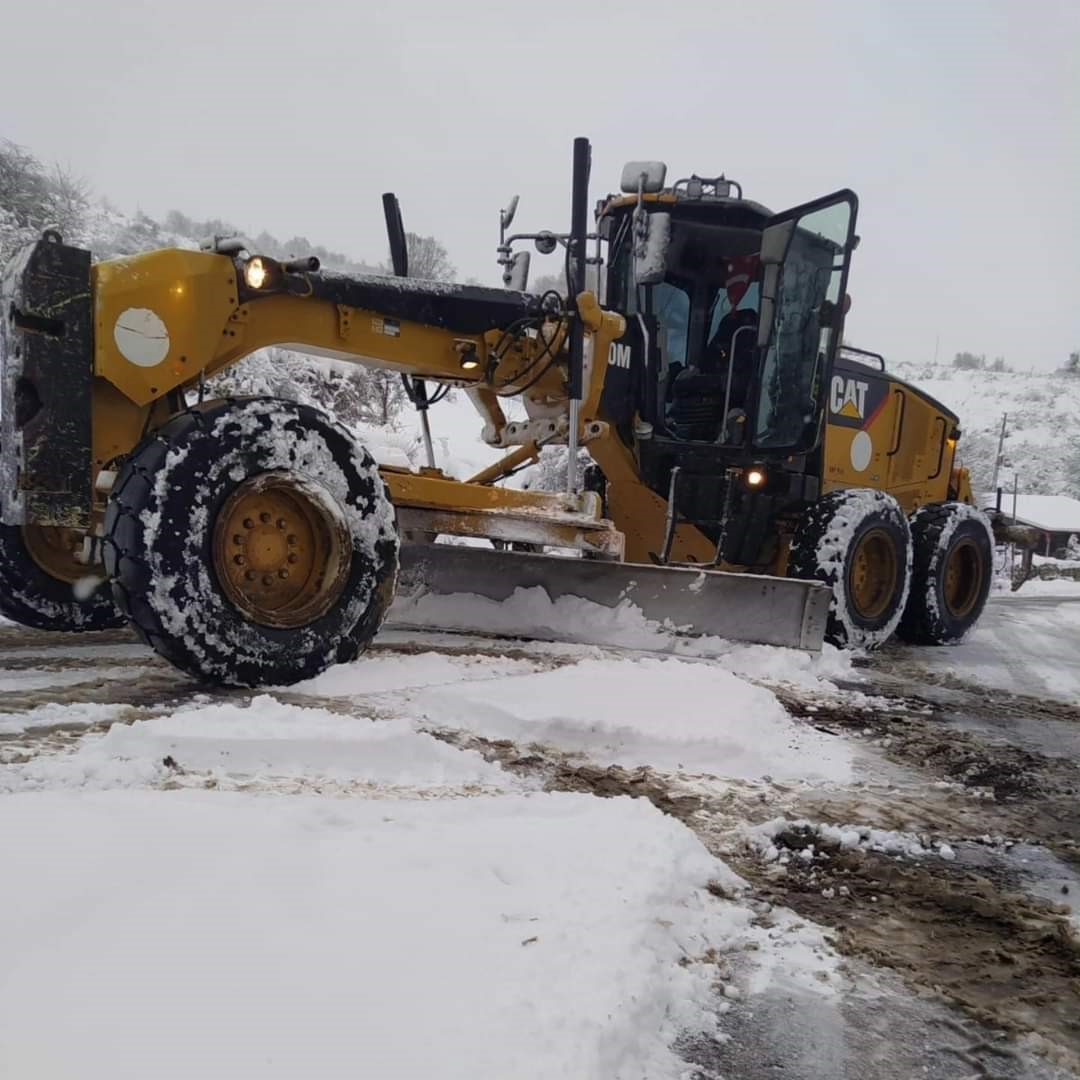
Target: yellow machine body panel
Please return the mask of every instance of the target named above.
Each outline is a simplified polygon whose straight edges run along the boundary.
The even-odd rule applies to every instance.
[[[231,260],[207,253],[170,249],[96,264],[92,270],[94,305],[94,370],[136,404],[146,405],[197,376],[220,347],[230,317],[237,306],[236,272]]]
[[[943,406],[906,383],[862,364],[838,362],[827,391],[822,484],[822,492],[853,487],[867,487],[886,491],[893,495],[909,515],[921,506],[956,497],[953,469],[958,430],[956,416]]]

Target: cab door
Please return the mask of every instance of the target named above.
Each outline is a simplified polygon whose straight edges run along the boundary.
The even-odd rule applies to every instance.
[[[774,216],[763,230],[761,256],[763,270],[756,370],[757,378],[751,420],[750,449],[758,457],[775,457],[806,453],[817,446],[822,436],[825,395],[836,351],[842,337],[847,281],[851,254],[857,243],[855,231],[858,203],[854,193],[846,189]]]

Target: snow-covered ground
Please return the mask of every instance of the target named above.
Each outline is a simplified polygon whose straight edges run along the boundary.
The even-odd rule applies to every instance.
[[[952,797],[955,786],[891,759],[870,726],[887,704],[855,657],[828,648],[819,656],[758,646],[712,646],[707,655],[656,655],[658,629],[628,624],[624,649],[472,639],[391,629],[368,656],[292,688],[205,693],[122,634],[69,641],[0,625],[0,993],[0,1074],[22,1077],[281,1076],[670,1078],[765,1077],[772,1057],[790,1063],[790,1076],[908,1076],[925,1058],[897,1041],[887,1056],[858,1042],[884,999],[899,1025],[880,1044],[926,1024],[926,1008],[840,953],[824,926],[762,896],[760,883],[816,870],[825,852],[956,866],[954,844],[908,808],[913,799]],[[1080,704],[1080,605],[1064,596],[1077,582],[1031,582],[1016,596],[996,596],[972,638],[954,649],[899,651],[919,672]],[[499,456],[481,445],[471,405],[462,396],[432,414],[439,465],[465,476]],[[373,441],[382,460],[413,461],[418,445],[407,429]],[[854,904],[854,890],[813,884],[818,903]],[[731,869],[735,857],[758,861],[757,885]],[[687,799],[709,808],[700,818],[670,808]],[[827,716],[845,711],[855,718],[855,738]],[[1022,1076],[1057,1075],[1018,1057]],[[784,846],[803,833],[811,841],[798,851]]]
[[[710,988],[703,957],[708,948],[736,947],[748,937],[748,911],[705,894],[707,880],[725,874],[690,832],[640,799],[598,800],[585,795],[543,794],[451,799],[335,800],[197,791],[114,791],[23,794],[0,803],[6,885],[0,944],[5,960],[0,992],[0,1058],[9,1076],[157,1076],[599,1077],[675,1075],[668,1044],[685,1027],[709,1023]]]
[[[1051,698],[1080,705],[1080,581],[1030,581],[1015,593],[995,594],[972,634],[957,647],[942,649],[913,649],[907,651],[924,669],[1034,698]]]
[[[747,779],[773,773],[799,783],[850,776],[848,745],[791,719],[772,693],[720,665],[539,647],[528,656],[387,650],[283,692],[186,697],[179,706],[130,706],[107,658],[138,647],[106,645],[74,655],[65,671],[38,667],[34,647],[7,650],[0,688],[10,700],[56,695],[65,698],[4,714],[3,730],[43,744],[8,760],[0,776],[0,855],[7,883],[0,906],[0,1064],[12,1076],[142,1076],[149,1066],[162,1076],[370,1075],[384,1077],[676,1077],[687,1066],[670,1048],[681,1034],[719,1031],[728,999],[780,976],[830,994],[837,964],[819,931],[781,913],[766,929],[740,895],[743,883],[684,826],[643,799],[543,791],[539,779],[510,771],[450,735],[552,745],[576,760]],[[745,957],[728,998],[716,994],[716,955]],[[114,702],[81,702],[79,688],[115,685]],[[50,732],[77,736],[61,746],[48,746]]]

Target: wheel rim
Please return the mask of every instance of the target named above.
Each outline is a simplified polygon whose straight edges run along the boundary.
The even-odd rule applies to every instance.
[[[943,598],[948,612],[955,618],[963,618],[970,614],[977,602],[983,585],[984,568],[978,545],[972,539],[965,537],[960,540],[947,555],[943,577]]]
[[[23,542],[33,562],[49,576],[69,584],[74,584],[92,572],[91,568],[77,558],[83,549],[84,533],[75,529],[34,525],[23,525],[22,530]]]
[[[895,595],[898,571],[898,558],[893,538],[883,529],[873,529],[860,538],[852,554],[848,578],[848,593],[851,604],[858,616],[864,620],[871,621],[878,619],[887,611]]]
[[[322,494],[296,477],[282,473],[264,473],[241,484],[229,497],[218,513],[213,536],[213,564],[225,596],[251,621],[271,627],[294,628],[308,624],[326,613],[342,595],[351,562],[351,540],[347,527]]]

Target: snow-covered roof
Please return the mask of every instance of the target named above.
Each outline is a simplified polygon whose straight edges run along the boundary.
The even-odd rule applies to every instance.
[[[1019,494],[1016,498],[1016,517],[1019,522],[1051,532],[1075,532],[1080,535],[1080,500],[1061,495],[1031,495]],[[1013,495],[1008,492],[1002,492],[1002,511],[1011,518],[1013,514]],[[996,505],[996,495],[991,493],[979,496],[979,505],[987,509]]]

